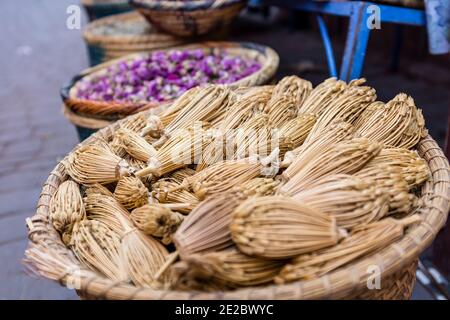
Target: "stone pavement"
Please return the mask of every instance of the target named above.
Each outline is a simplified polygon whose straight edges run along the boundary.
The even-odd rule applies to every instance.
[[[74,0],[1,0],[0,5],[0,25],[2,44],[0,57],[0,299],[77,299],[74,293],[51,282],[30,277],[24,273],[21,261],[27,244],[25,222],[26,217],[33,215],[41,186],[57,161],[70,151],[77,142],[76,131],[61,115],[61,102],[58,88],[73,75],[87,66],[86,52],[79,30],[69,30],[65,27],[67,6],[78,2]],[[300,32],[291,33],[280,27],[268,28],[259,25],[246,32],[240,32],[237,38],[269,44],[279,51],[281,58],[280,75],[300,72],[306,78],[311,79],[316,83],[327,76],[322,45],[317,34]],[[384,70],[385,61],[380,61],[373,57],[369,57],[366,74],[383,99],[390,98],[401,89],[412,94],[423,108],[432,134],[441,140],[445,129],[448,95],[445,85],[438,82],[432,83],[420,77],[420,72],[413,77],[407,69],[397,74],[386,74]],[[424,61],[424,66],[437,74],[442,71]],[[415,293],[416,298],[428,298],[420,288]]]

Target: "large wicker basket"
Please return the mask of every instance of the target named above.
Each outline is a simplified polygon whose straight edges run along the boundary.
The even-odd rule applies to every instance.
[[[127,0],[81,0],[81,2],[88,15],[89,21],[92,21],[104,17],[111,15],[123,13],[132,10],[132,8],[129,4]]]
[[[139,102],[129,103],[98,101],[88,100],[76,98],[76,90],[75,83],[84,77],[89,77],[113,64],[123,61],[129,60],[148,53],[138,53],[128,55],[124,57],[109,61],[85,70],[75,77],[66,85],[61,88],[61,94],[65,107],[64,113],[68,119],[70,121],[77,126],[81,140],[96,130],[105,126],[124,117],[147,109],[151,109],[170,102],[158,103]],[[201,43],[177,47],[175,48],[202,48],[206,50],[223,49],[233,55],[250,58],[261,63],[261,68],[256,72],[229,85],[232,87],[263,85],[272,80],[278,68],[279,60],[278,54],[272,49],[266,46],[252,43],[240,42],[205,42]],[[170,50],[170,48],[157,50]]]
[[[172,47],[184,43],[184,40],[165,33],[158,32],[155,28],[148,24],[146,20],[137,12],[131,12],[102,18],[88,24],[84,30],[83,35],[87,45],[89,56],[91,66],[110,60],[115,59],[133,53],[142,52],[156,49]],[[107,33],[101,32],[101,29],[109,26],[121,24],[125,28],[131,25],[137,26],[136,32],[120,33]]]
[[[227,27],[246,5],[246,0],[193,0],[189,1],[177,0],[173,1],[169,0],[130,0],[130,4],[134,6],[150,23],[161,30],[178,36],[187,37],[198,36],[217,31]]]
[[[240,289],[233,291],[213,292],[207,293],[158,290],[118,283],[88,271],[79,263],[72,253],[62,242],[58,233],[49,221],[49,201],[60,184],[68,178],[63,164],[59,163],[46,181],[39,199],[36,214],[28,220],[30,248],[37,255],[46,254],[45,258],[38,262],[32,259],[27,262],[41,275],[59,282],[63,285],[76,288],[82,298],[101,299],[356,299],[410,299],[414,284],[417,260],[422,251],[430,245],[437,233],[445,223],[448,215],[450,199],[450,176],[448,160],[432,137],[428,136],[418,144],[418,153],[428,162],[432,175],[421,189],[421,199],[423,204],[421,208],[422,222],[411,227],[400,240],[373,254],[316,279],[281,285],[272,285]],[[381,269],[381,289],[368,290],[367,285],[371,275],[368,268],[375,265]],[[98,138],[110,138],[120,124],[120,121],[101,130],[83,142],[79,146],[91,143]]]

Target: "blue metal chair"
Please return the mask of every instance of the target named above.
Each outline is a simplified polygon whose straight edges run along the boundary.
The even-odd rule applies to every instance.
[[[263,0],[262,3],[275,6],[315,13],[325,49],[330,76],[337,77],[343,80],[348,81],[360,77],[362,70],[366,53],[367,45],[371,29],[368,27],[367,22],[372,13],[372,5],[376,5],[379,9],[381,28],[383,23],[393,23],[403,25],[409,25],[424,26],[426,22],[424,10],[380,4],[366,1],[348,1],[344,2],[332,1],[321,2],[304,0]],[[344,54],[342,60],[339,76],[337,70],[331,42],[326,25],[323,19],[323,14],[349,17],[349,25]],[[253,5],[261,0],[252,0]]]

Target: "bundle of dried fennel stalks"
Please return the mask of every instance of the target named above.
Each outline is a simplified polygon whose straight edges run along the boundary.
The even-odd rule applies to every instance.
[[[159,116],[142,114],[124,120],[112,136],[81,147],[63,159],[69,179],[61,184],[51,200],[50,213],[53,226],[84,267],[114,281],[131,282],[138,286],[184,290],[221,290],[319,277],[374,253],[401,238],[408,227],[420,221],[419,210],[421,203],[416,193],[430,175],[427,164],[413,148],[427,133],[421,111],[416,107],[412,98],[402,93],[386,103],[376,100],[376,92],[361,79],[347,83],[330,78],[314,88],[309,81],[290,75],[276,85],[232,90],[220,85],[192,89],[184,94]]]

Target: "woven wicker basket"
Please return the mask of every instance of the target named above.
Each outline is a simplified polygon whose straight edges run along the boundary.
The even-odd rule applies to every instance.
[[[161,30],[178,36],[187,37],[198,36],[217,31],[222,28],[227,27],[246,5],[246,0],[193,0],[189,1],[177,0],[173,1],[169,0],[162,1],[158,0],[130,0],[130,4],[134,6],[148,21]]]
[[[83,33],[88,49],[89,57],[91,66],[129,54],[163,48],[167,48],[182,44],[186,41],[168,34],[158,32],[155,28],[148,24],[144,18],[138,12],[131,12],[103,18],[95,21],[87,25]],[[102,32],[102,28],[112,28],[116,25],[120,25],[130,30],[130,26],[134,26],[136,30],[132,30],[125,33],[123,32],[108,33]]]
[[[80,0],[87,14],[90,22],[91,21],[104,17],[111,15],[123,13],[133,10],[132,9],[127,0]]]
[[[80,99],[76,98],[76,90],[75,83],[83,77],[90,76],[96,72],[100,72],[109,66],[118,62],[132,59],[138,56],[147,53],[136,53],[104,63],[88,69],[76,76],[66,85],[61,88],[61,94],[65,107],[65,114],[69,121],[78,126],[83,122],[82,128],[95,129],[103,128],[105,125],[129,115],[148,109],[154,108],[169,101],[162,103],[150,103],[146,102],[126,103],[98,101]],[[202,43],[183,46],[178,48],[202,48],[206,50],[212,50],[216,48],[225,49],[230,54],[253,59],[261,63],[261,68],[256,72],[251,75],[230,84],[232,87],[247,86],[253,86],[265,84],[272,79],[277,70],[279,62],[279,55],[272,49],[265,46],[252,43],[224,42],[205,42]],[[169,48],[160,50],[171,50]]]
[[[76,259],[72,253],[62,242],[58,233],[49,221],[49,201],[58,187],[68,176],[62,163],[58,164],[46,181],[39,199],[36,214],[27,221],[31,249],[47,253],[54,263],[38,263],[29,261],[35,270],[45,277],[58,281],[63,285],[75,287],[82,298],[95,299],[356,299],[410,299],[414,284],[417,260],[421,252],[430,245],[437,233],[445,223],[448,215],[450,199],[450,175],[448,162],[442,151],[434,140],[429,136],[419,141],[418,152],[429,164],[432,174],[421,190],[421,199],[423,203],[421,210],[422,222],[411,227],[400,240],[377,252],[334,271],[320,278],[281,285],[272,285],[239,289],[234,291],[214,292],[209,293],[159,290],[117,283],[87,271]],[[367,268],[374,265],[381,267],[381,289],[368,290],[367,285],[370,274]],[[91,143],[98,138],[109,139],[119,126],[121,120],[101,130],[83,142],[78,147]]]

